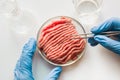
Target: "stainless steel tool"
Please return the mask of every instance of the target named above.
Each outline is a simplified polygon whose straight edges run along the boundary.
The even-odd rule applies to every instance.
[[[85,39],[94,37],[94,35],[96,34],[91,33],[85,33],[85,34],[74,35],[73,33],[72,37],[73,36],[72,40],[73,39],[85,38]],[[104,35],[108,37],[116,35],[120,35],[120,31],[106,31],[108,32],[103,32],[99,34],[97,34],[95,35]]]

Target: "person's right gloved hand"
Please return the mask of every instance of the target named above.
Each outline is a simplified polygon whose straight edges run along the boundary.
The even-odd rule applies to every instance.
[[[114,40],[108,37],[101,35],[98,34],[103,32],[110,31],[120,31],[120,18],[112,18],[106,21],[102,24],[99,26],[95,27],[91,29],[91,32],[95,34],[94,38],[89,38],[88,41],[91,45],[92,46],[94,46],[98,44],[98,43],[105,47],[106,48],[112,51],[113,52],[118,53],[116,54],[120,54],[120,35],[115,36],[113,36],[117,38],[117,40]]]

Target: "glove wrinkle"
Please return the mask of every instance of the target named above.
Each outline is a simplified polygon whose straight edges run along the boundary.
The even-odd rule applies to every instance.
[[[105,36],[99,35],[97,35],[97,37],[96,35],[94,39],[97,41],[103,46],[108,49],[113,51],[114,52],[118,54],[120,54],[120,42],[118,41],[113,40]]]
[[[28,43],[27,42],[23,48],[22,54],[21,55],[18,61],[17,62],[16,67],[14,71],[14,80],[34,80],[34,78],[32,72],[32,60],[36,47],[36,43],[35,39],[30,39]],[[59,77],[62,70],[62,68],[61,67],[57,67],[53,69],[49,74],[46,80],[57,80]]]
[[[57,67],[55,68],[48,74],[47,79],[44,80],[58,80],[59,77],[62,71],[62,67]]]
[[[32,72],[32,60],[34,53],[36,49],[36,40],[32,38],[28,41],[29,42],[25,44],[23,48],[22,53],[18,61],[17,62],[16,67],[14,71],[14,80],[34,80]]]

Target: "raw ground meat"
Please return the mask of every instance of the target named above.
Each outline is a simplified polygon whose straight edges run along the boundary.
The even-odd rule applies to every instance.
[[[48,26],[44,26],[44,29],[43,27],[40,33],[38,45],[38,48],[41,50],[43,50],[46,56],[46,58],[55,63],[59,64],[63,64],[71,60],[73,60],[77,59],[78,55],[82,53],[81,52],[84,50],[85,46],[85,42],[86,43],[84,39],[83,39],[79,36],[79,39],[71,39],[74,37],[71,35],[79,35],[77,31],[76,30],[74,25],[72,24],[71,19],[69,19],[65,17],[61,17],[61,19],[57,20],[54,21],[49,24]]]

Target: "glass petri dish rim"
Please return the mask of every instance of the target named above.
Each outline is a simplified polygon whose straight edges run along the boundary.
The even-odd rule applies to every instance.
[[[38,52],[42,57],[45,61],[55,66],[68,66],[76,62],[81,58],[82,58],[82,57],[85,53],[86,49],[87,39],[84,40],[86,41],[84,50],[82,51],[77,59],[73,61],[67,62],[69,63],[62,64],[58,64],[51,61],[46,58],[44,53],[43,52],[39,50],[38,45],[39,38],[39,34],[41,30],[47,22],[48,22],[56,18],[66,17],[72,19],[70,20],[77,22],[75,23],[79,24],[85,34],[86,34],[86,32],[83,26],[80,22],[73,18],[68,16],[57,16],[50,18],[44,22],[40,28],[39,29],[37,35],[37,44],[36,42],[37,46],[37,50]],[[88,36],[86,35],[85,35],[86,37]]]

